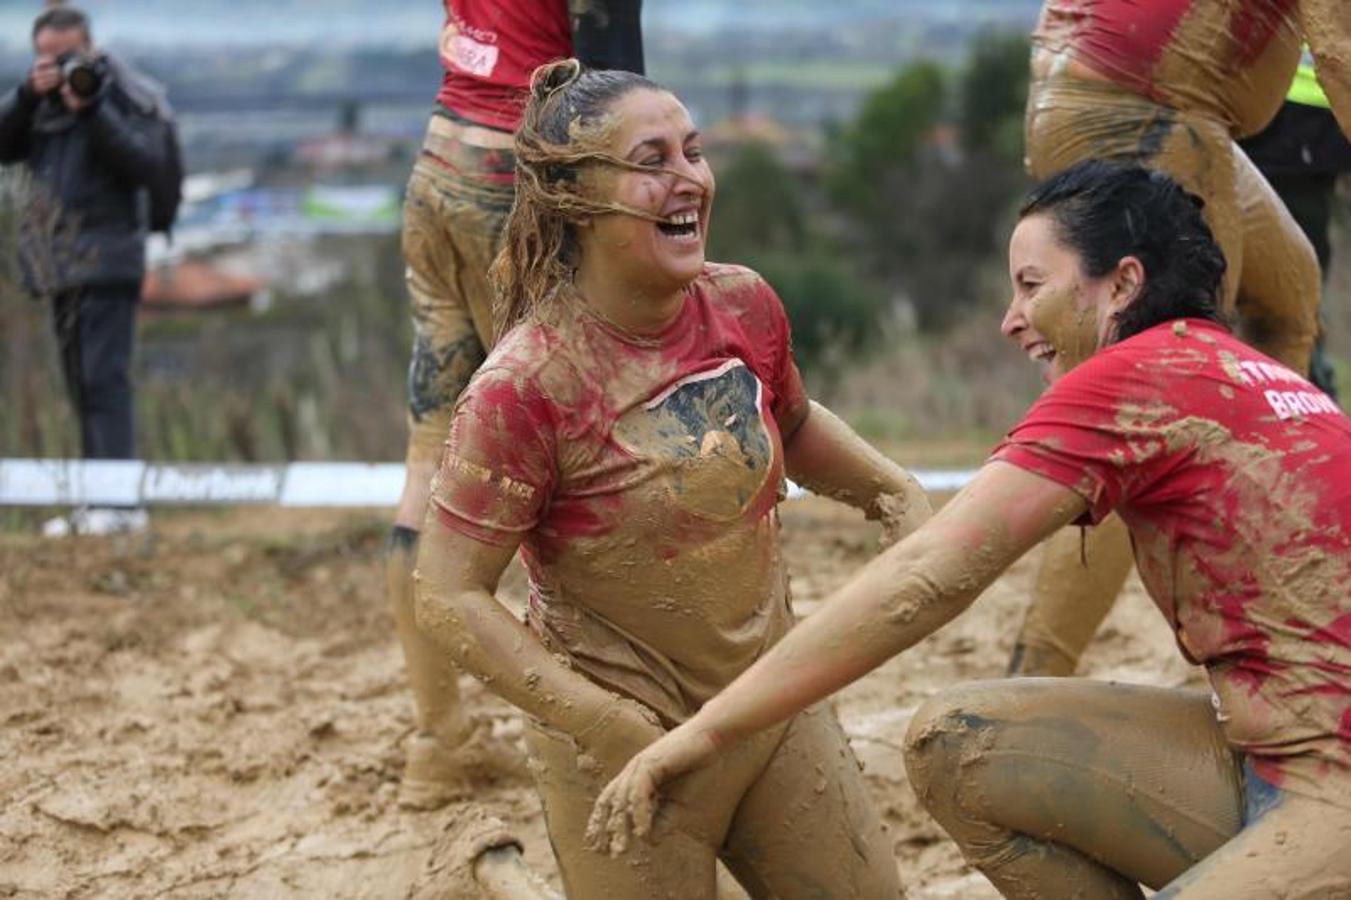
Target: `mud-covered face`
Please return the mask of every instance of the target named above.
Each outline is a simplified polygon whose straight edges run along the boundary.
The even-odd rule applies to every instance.
[[[1111,340],[1112,318],[1135,295],[1132,278],[1123,278],[1120,270],[1095,279],[1084,273],[1080,255],[1056,238],[1052,219],[1041,213],[1022,218],[1012,234],[1009,251],[1009,267],[1013,295],[1000,332],[1016,342],[1031,359],[1043,365],[1043,376],[1048,382],[1058,379]]]
[[[678,290],[698,276],[703,266],[707,230],[715,180],[702,151],[701,138],[684,106],[675,96],[663,90],[637,89],[619,97],[598,125],[605,151],[652,172],[603,167],[587,178],[587,190],[596,200],[609,201],[659,217],[661,223],[619,213],[596,216],[582,225],[582,253],[604,255],[603,267],[646,293],[663,294]]]

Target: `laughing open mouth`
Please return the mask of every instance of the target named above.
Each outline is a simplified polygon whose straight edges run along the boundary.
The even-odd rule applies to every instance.
[[[673,216],[669,221],[657,224],[657,228],[666,236],[678,239],[690,239],[697,238],[699,231],[699,216],[697,212],[691,212]]]
[[[1056,355],[1056,351],[1049,343],[1043,342],[1039,342],[1025,348],[1028,357],[1035,362],[1050,363]]]

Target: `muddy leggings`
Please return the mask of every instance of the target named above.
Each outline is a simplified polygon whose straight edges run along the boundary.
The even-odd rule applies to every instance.
[[[819,705],[725,753],[714,765],[684,777],[667,793],[650,842],[641,841],[616,858],[584,848],[583,837],[592,806],[606,779],[580,766],[575,745],[566,735],[533,723],[526,732],[533,774],[542,800],[548,831],[568,897],[577,900],[629,900],[635,898],[698,900],[715,897],[715,860],[720,858],[752,898],[828,898],[870,900],[901,896],[892,847],[868,794],[857,762],[830,708]]]
[[[920,800],[957,843],[966,857],[1008,898],[1091,898],[1095,900],[1142,897],[1139,882],[1159,891],[1155,898],[1240,900],[1351,897],[1351,810],[1276,789],[1251,772],[1224,740],[1205,692],[1120,685],[1076,679],[1036,679],[974,682],[942,693],[924,704],[916,714],[906,738],[906,767]]]
[[[492,291],[487,278],[513,198],[514,158],[510,150],[475,145],[475,135],[489,135],[491,130],[434,114],[407,187],[402,240],[415,341],[408,376],[410,432],[408,462],[438,462],[455,401],[484,358],[492,337]]]

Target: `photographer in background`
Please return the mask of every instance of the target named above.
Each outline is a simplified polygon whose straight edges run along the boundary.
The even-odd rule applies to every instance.
[[[129,368],[132,354],[136,311],[144,272],[145,243],[151,220],[150,186],[170,167],[178,179],[178,163],[166,135],[169,112],[160,85],[92,45],[88,17],[70,6],[52,6],[37,16],[32,31],[35,58],[27,78],[0,100],[0,163],[24,163],[31,174],[32,187],[19,247],[26,288],[38,298],[50,300],[66,383],[80,428],[82,455],[87,459],[126,459],[134,456],[133,407]],[[48,534],[135,531],[148,526],[144,508],[79,509],[70,519],[51,520],[45,529]]]

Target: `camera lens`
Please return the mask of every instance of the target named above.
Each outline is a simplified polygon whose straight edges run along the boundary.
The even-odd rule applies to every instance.
[[[93,97],[97,94],[102,84],[103,74],[100,67],[95,60],[79,57],[74,57],[64,61],[61,66],[63,78],[77,96],[86,99]]]

